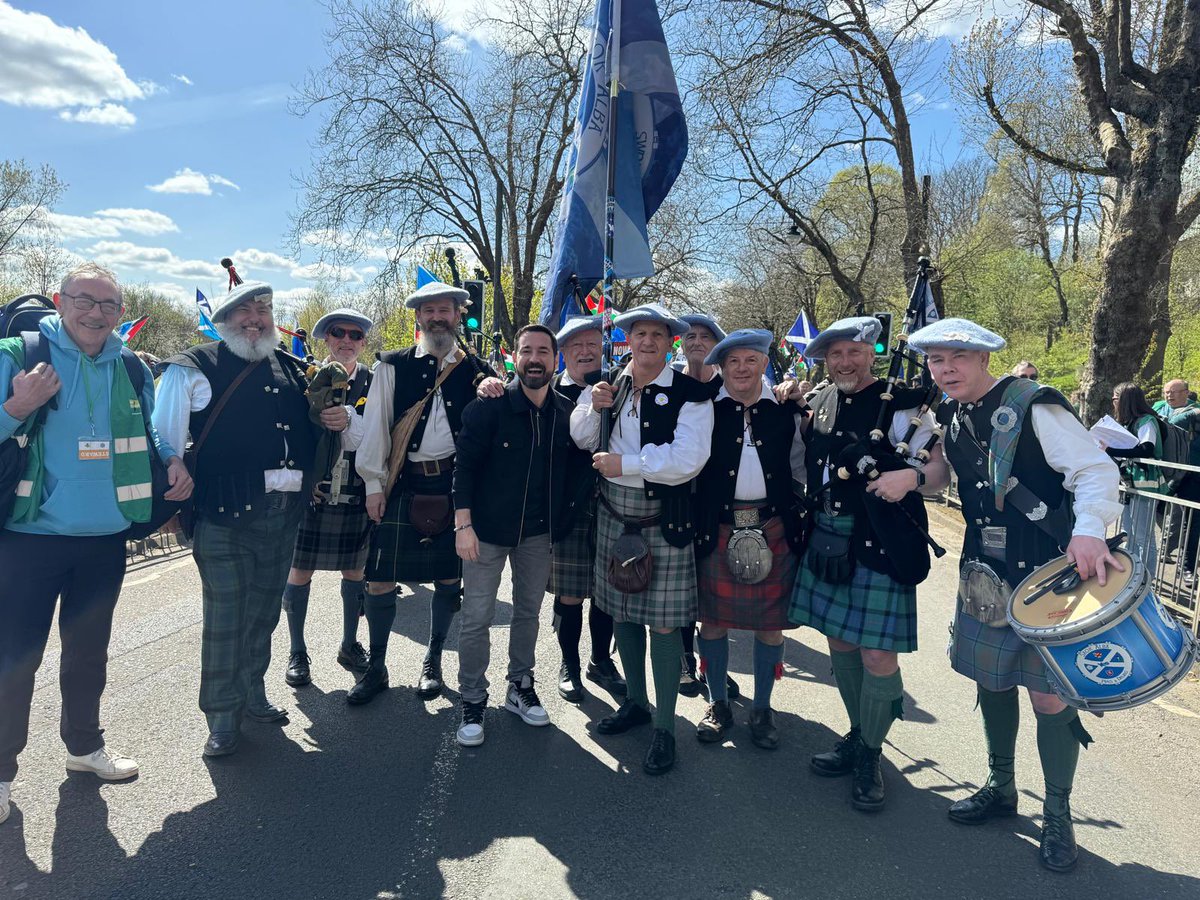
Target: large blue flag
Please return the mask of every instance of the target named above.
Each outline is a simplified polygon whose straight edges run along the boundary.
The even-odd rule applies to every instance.
[[[614,273],[617,278],[645,277],[654,273],[645,224],[656,213],[677,177],[688,152],[688,134],[679,93],[655,0],[599,0],[579,101],[573,143],[568,159],[555,244],[542,305],[541,322],[557,330],[568,316],[582,313],[574,297],[569,279],[576,274],[584,293],[604,275],[609,121],[610,47],[614,6],[619,12],[619,85],[615,186]]]

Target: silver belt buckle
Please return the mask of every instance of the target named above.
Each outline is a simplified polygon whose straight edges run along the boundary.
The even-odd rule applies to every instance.
[[[990,550],[1002,550],[1006,548],[1006,528],[1002,526],[990,526],[981,528],[981,543],[983,548]]]
[[[752,508],[733,509],[733,524],[735,528],[744,528],[759,527],[761,523],[761,518],[759,508],[750,507]]]

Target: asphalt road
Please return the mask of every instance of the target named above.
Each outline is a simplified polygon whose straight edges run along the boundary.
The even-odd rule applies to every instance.
[[[458,716],[453,694],[425,704],[412,693],[427,631],[429,590],[404,591],[388,661],[395,688],[365,708],[349,708],[343,699],[352,679],[334,663],[340,620],[336,575],[317,575],[307,632],[315,684],[295,691],[283,684],[287,631],[281,623],[267,690],[292,713],[285,727],[246,723],[242,750],[233,757],[207,762],[199,755],[207,730],[197,707],[200,627],[199,580],[185,553],[131,569],[117,614],[103,715],[109,744],[138,758],[142,775],[123,785],[65,773],[58,732],[57,643],[48,648],[35,695],[30,743],[22,757],[11,818],[0,827],[0,898],[508,898],[1014,897],[1200,898],[1200,686],[1193,677],[1162,701],[1085,722],[1097,742],[1083,753],[1073,803],[1082,854],[1075,874],[1046,873],[1035,863],[1042,791],[1031,710],[1025,700],[1017,766],[1022,817],[972,829],[950,823],[944,809],[984,779],[986,758],[972,684],[951,671],[945,655],[956,559],[948,554],[921,589],[921,651],[903,659],[907,718],[895,724],[883,756],[889,807],[875,816],[858,813],[849,804],[849,782],[810,776],[807,757],[828,748],[846,726],[822,639],[810,629],[788,633],[784,678],[775,695],[784,744],[775,754],[753,747],[744,723],[749,708],[737,706],[738,728],[723,746],[701,746],[691,737],[704,702],[679,698],[677,767],[664,778],[648,778],[640,769],[648,733],[599,737],[593,725],[615,705],[608,696],[590,696],[579,709],[562,702],[553,687],[559,659],[545,604],[537,673],[553,726],[534,730],[501,709],[508,604],[502,601],[493,634],[492,699],[484,747],[464,751],[453,742]],[[748,689],[752,636],[735,632],[731,659],[733,674]],[[457,669],[453,642],[445,659],[451,684]],[[950,547],[958,542],[943,522],[935,530]]]

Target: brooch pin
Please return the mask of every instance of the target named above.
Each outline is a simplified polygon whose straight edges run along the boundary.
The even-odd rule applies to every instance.
[[[1017,420],[1017,416],[1015,410],[1007,406],[1000,406],[993,414],[991,418],[991,424],[996,430],[1007,433],[1015,427]]]

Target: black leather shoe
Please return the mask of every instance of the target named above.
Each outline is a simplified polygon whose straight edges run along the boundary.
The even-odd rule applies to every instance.
[[[643,770],[650,775],[662,775],[673,767],[675,760],[675,739],[672,733],[664,729],[655,729],[643,763]]]
[[[352,705],[362,705],[369,702],[388,688],[388,673],[386,668],[381,666],[377,668],[372,667],[367,670],[347,694],[347,702]]]
[[[284,720],[289,716],[287,710],[268,701],[259,705],[248,706],[245,711],[245,716],[259,723],[272,723]]]
[[[721,700],[710,703],[705,715],[697,727],[697,739],[704,743],[717,743],[724,739],[725,734],[734,724],[733,715],[728,701]]]
[[[290,653],[288,665],[285,675],[285,680],[288,685],[295,687],[311,684],[310,659],[305,651]]]
[[[1076,866],[1078,859],[1078,849],[1070,816],[1057,816],[1045,815],[1039,853],[1039,861],[1045,868],[1058,872],[1068,872]]]
[[[749,721],[752,743],[761,748],[771,750],[777,749],[779,745],[779,733],[775,723],[773,709],[753,709]]]
[[[650,711],[632,700],[626,700],[615,713],[602,719],[597,725],[597,732],[603,734],[620,734],[642,725],[649,724],[652,719]]]
[[[852,803],[855,808],[864,811],[874,812],[882,809],[885,803],[884,785],[880,765],[881,749],[872,749],[860,743],[853,773],[852,796]]]
[[[558,685],[558,693],[564,700],[574,703],[582,702],[584,695],[583,688],[578,669],[572,669],[564,663],[560,666]]]
[[[810,760],[810,767],[816,774],[826,777],[839,777],[849,774],[853,771],[858,746],[862,743],[859,729],[855,727],[841,738],[832,751],[815,755]]]
[[[417,685],[416,694],[419,699],[427,700],[439,696],[443,688],[441,660],[441,653],[440,648],[436,653],[431,650],[423,662],[421,674]]]
[[[987,785],[970,796],[954,803],[947,812],[950,819],[961,824],[975,825],[983,823],[990,819],[1012,816],[1017,813],[1017,799],[1015,795],[1008,797],[992,786]]]
[[[611,658],[598,663],[590,661],[586,671],[586,677],[610,693],[619,696],[627,696],[627,684],[625,680],[620,674]]]
[[[229,732],[211,732],[203,748],[203,756],[208,757],[216,757],[230,755],[236,751],[239,741],[239,734],[235,731]]]
[[[702,675],[698,675],[694,659],[688,659],[681,671],[678,692],[681,696],[690,697],[698,697],[705,693],[706,688]]]
[[[726,688],[727,698],[731,701],[739,699],[741,696],[740,688],[736,681],[727,674],[726,679]],[[696,677],[705,696],[709,696],[708,691],[707,679],[705,674],[701,673]]]
[[[369,667],[369,655],[359,641],[349,647],[343,646],[339,647],[336,662],[346,670],[361,674],[366,672]]]

